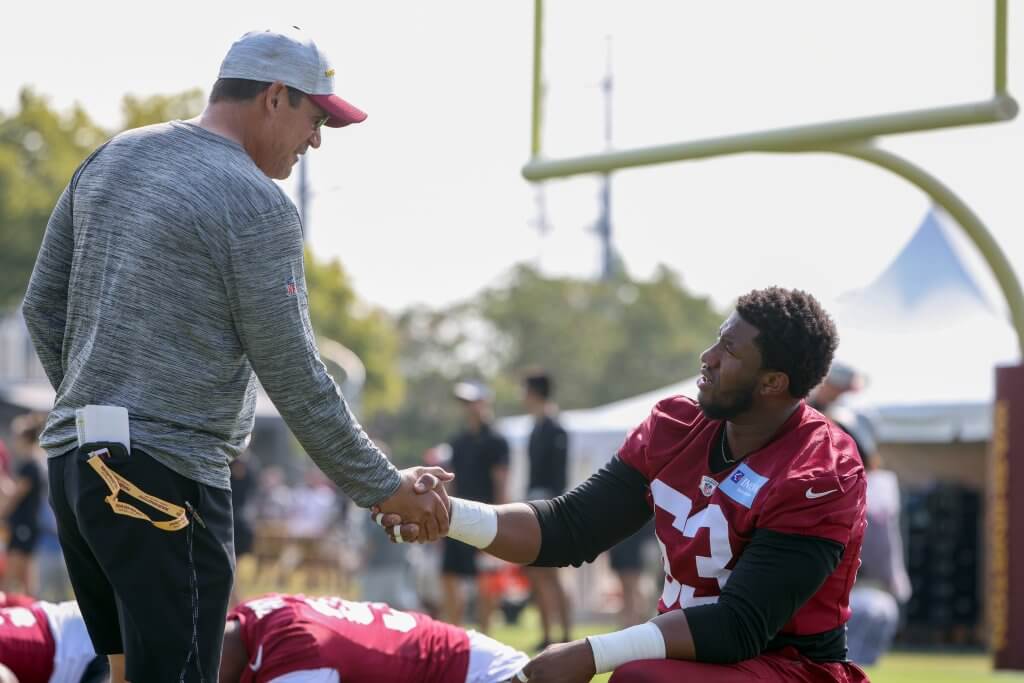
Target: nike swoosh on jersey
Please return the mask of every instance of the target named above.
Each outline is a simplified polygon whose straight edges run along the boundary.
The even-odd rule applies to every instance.
[[[254,661],[250,665],[250,669],[255,672],[261,668],[262,663],[263,649],[263,645],[261,644],[258,649],[256,657]]]
[[[809,487],[805,492],[806,498],[811,499],[816,499],[838,491],[838,489],[833,489],[821,492],[817,492],[813,491],[813,487]]]

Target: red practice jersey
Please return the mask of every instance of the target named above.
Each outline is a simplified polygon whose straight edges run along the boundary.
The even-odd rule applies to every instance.
[[[228,616],[239,621],[250,661],[242,676],[242,683],[264,683],[290,672],[320,669],[335,669],[344,683],[405,683],[411,681],[427,683],[465,683],[469,662],[470,644],[466,631],[417,613],[397,611],[382,603],[352,602],[332,597],[319,598],[273,594],[238,605]]]
[[[860,562],[860,549],[865,526],[865,473],[854,443],[847,434],[803,401],[768,444],[721,473],[711,474],[708,455],[725,423],[707,418],[694,400],[679,395],[659,402],[645,422],[632,432],[618,453],[623,462],[641,472],[650,483],[649,501],[654,508],[656,533],[663,556],[666,579],[659,605],[659,612],[717,602],[720,592],[757,529],[824,538],[841,544],[846,548],[839,565],[815,594],[797,610],[780,632],[791,635],[812,635],[838,628],[850,618],[849,596]]]
[[[0,608],[0,662],[14,673],[20,683],[47,683],[53,671],[55,652],[55,643],[46,614],[38,606],[24,607]]]

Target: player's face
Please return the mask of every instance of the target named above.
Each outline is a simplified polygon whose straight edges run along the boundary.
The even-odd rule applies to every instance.
[[[701,376],[698,381],[698,402],[703,412],[711,419],[734,419],[752,408],[761,378],[761,355],[754,341],[758,333],[758,329],[744,320],[734,311],[721,327],[717,341],[701,355]]]
[[[274,84],[265,92],[266,127],[261,137],[261,143],[254,159],[258,167],[269,177],[276,179],[284,179],[290,176],[292,169],[309,147],[318,148],[321,142],[321,129],[327,114],[308,97],[303,97],[298,107],[290,106],[287,88]]]

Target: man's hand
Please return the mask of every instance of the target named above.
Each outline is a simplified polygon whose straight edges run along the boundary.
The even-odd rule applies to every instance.
[[[526,680],[530,683],[587,683],[595,674],[595,664],[592,650],[588,641],[583,639],[567,643],[552,645],[528,662],[518,677],[512,677],[514,681]]]
[[[434,541],[448,533],[450,505],[442,482],[452,480],[454,475],[438,467],[415,467],[401,470],[401,485],[394,495],[371,508],[374,513],[383,513],[383,521],[391,520],[390,524],[382,523],[386,528],[401,523],[416,529],[416,536],[405,540]]]

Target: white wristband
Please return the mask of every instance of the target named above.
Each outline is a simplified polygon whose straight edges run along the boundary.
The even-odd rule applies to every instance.
[[[658,626],[651,622],[642,624],[612,633],[587,637],[593,651],[596,673],[599,674],[613,671],[618,667],[629,662],[648,659],[666,659],[666,648],[663,635]]]
[[[484,549],[492,543],[497,534],[497,515],[495,509],[489,505],[456,497],[450,497],[451,508],[448,537],[461,541],[480,549]]]

